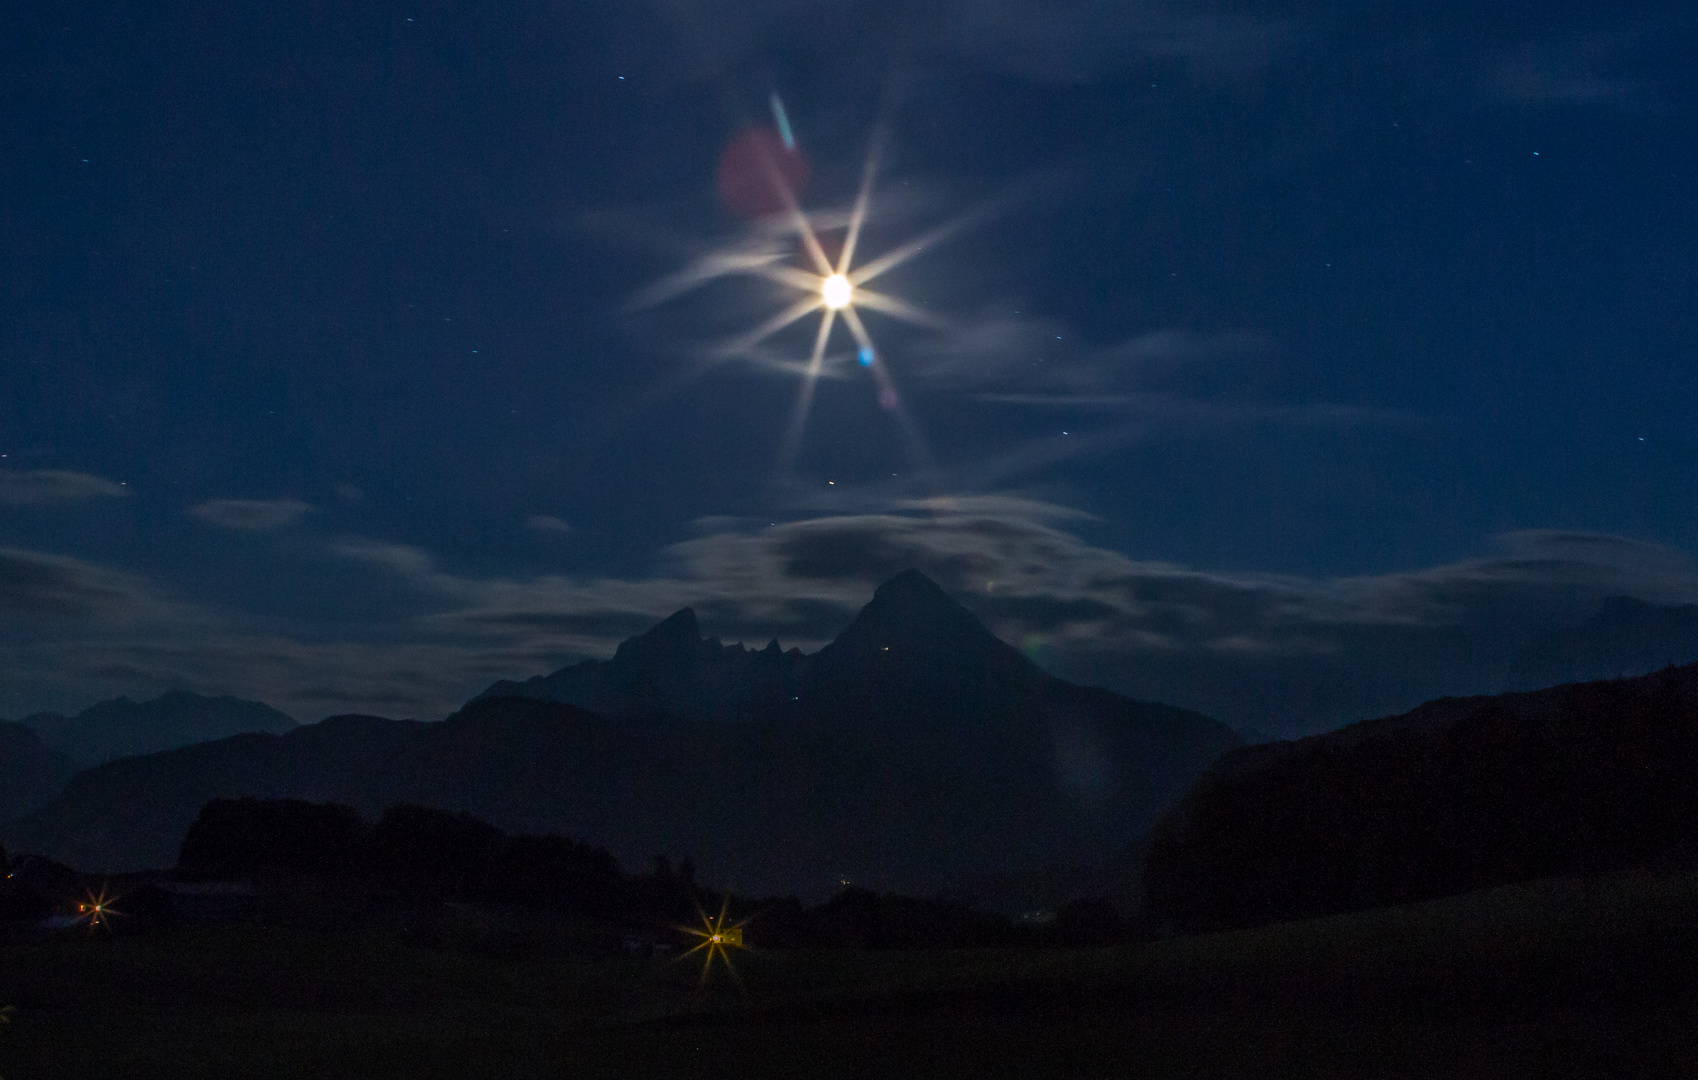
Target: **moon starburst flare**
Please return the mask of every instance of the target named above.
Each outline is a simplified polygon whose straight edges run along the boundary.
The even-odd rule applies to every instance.
[[[950,330],[948,321],[895,296],[869,288],[870,283],[985,217],[985,206],[945,222],[858,266],[855,261],[870,210],[884,139],[875,134],[850,211],[804,212],[776,160],[765,161],[769,182],[783,204],[783,211],[760,224],[761,236],[698,257],[689,266],[640,292],[632,308],[653,307],[725,277],[756,277],[795,294],[787,305],[752,327],[710,349],[697,373],[725,361],[748,360],[798,372],[800,385],[781,453],[782,468],[786,472],[798,453],[816,392],[839,321],[854,343],[853,356],[874,380],[880,405],[895,417],[921,473],[930,471],[931,460],[918,427],[906,409],[882,353],[862,317],[862,309],[933,331]],[[766,341],[818,312],[819,318],[805,362],[773,364]],[[841,232],[843,244],[833,260],[820,236]],[[794,265],[795,248],[787,252],[773,242],[781,238],[800,247],[802,266]]]
[[[830,309],[842,309],[853,301],[853,287],[846,276],[841,273],[835,273],[822,280],[820,289],[824,305]]]

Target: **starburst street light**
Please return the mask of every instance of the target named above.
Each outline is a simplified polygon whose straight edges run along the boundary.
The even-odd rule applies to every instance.
[[[709,979],[715,957],[721,958],[734,981],[742,986],[742,981],[731,960],[728,949],[733,948],[744,948],[742,929],[748,919],[730,925],[726,924],[729,896],[722,899],[722,907],[717,917],[709,917],[704,909],[697,905],[702,921],[702,927],[678,926],[677,930],[702,939],[699,943],[680,956],[680,960],[699,952],[705,954],[700,984],[705,986]]]
[[[106,887],[104,884],[97,895],[92,889],[86,892],[86,900],[78,905],[78,914],[80,919],[88,924],[91,929],[110,929],[110,918],[121,913],[115,910],[112,906],[116,898],[108,896]]]

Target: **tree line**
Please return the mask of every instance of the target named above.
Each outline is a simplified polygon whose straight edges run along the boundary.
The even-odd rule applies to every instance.
[[[1481,703],[1434,727],[1360,737],[1322,736],[1271,752],[1263,747],[1237,752],[1203,775],[1179,806],[1159,823],[1149,847],[1145,875],[1145,918],[1189,932],[1226,929],[1417,901],[1545,877],[1607,873],[1635,867],[1690,864],[1698,859],[1698,666],[1638,678],[1576,685]]]
[[[370,824],[352,807],[290,799],[217,799],[205,805],[183,841],[174,876],[187,881],[312,879],[364,888],[397,903],[415,906],[447,901],[506,905],[551,911],[637,927],[690,925],[725,902],[734,921],[746,920],[749,942],[765,947],[867,947],[912,948],[1103,942],[1125,938],[1132,928],[1106,901],[1081,901],[1066,907],[1045,927],[1029,927],[957,900],[912,897],[848,887],[821,904],[806,906],[797,897],[728,897],[698,882],[691,862],[658,856],[648,873],[627,873],[606,849],[557,835],[510,834],[471,815],[411,805],[395,805]]]

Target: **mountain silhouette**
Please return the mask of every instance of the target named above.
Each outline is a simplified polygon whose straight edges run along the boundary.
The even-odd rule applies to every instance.
[[[227,696],[208,697],[176,689],[149,701],[137,703],[124,696],[96,704],[71,717],[53,713],[36,713],[19,721],[35,732],[46,746],[65,754],[83,766],[99,764],[121,757],[151,753],[248,732],[283,733],[297,726],[293,719],[268,705]]]
[[[1222,929],[1420,900],[1548,876],[1596,873],[1698,858],[1698,663],[1633,678],[1564,685],[1539,691],[1433,701],[1406,714],[1363,722],[1305,739],[1246,747],[1226,755],[1205,773],[1153,834],[1144,876],[1150,916],[1191,930]]]
[[[921,572],[910,569],[883,583],[846,630],[814,655],[782,650],[775,640],[760,652],[701,638],[694,610],[685,607],[646,632],[622,643],[610,661],[589,660],[524,682],[498,681],[479,700],[516,697],[572,704],[610,717],[675,718],[742,721],[768,719],[817,720],[866,725],[912,720],[921,712],[929,723],[996,712],[1001,698],[1054,680],[1017,651],[990,633],[979,620]]]
[[[12,820],[44,804],[53,798],[76,770],[76,765],[69,757],[45,747],[35,733],[23,724],[0,721],[0,821]]]
[[[553,673],[520,682],[498,681],[480,696],[488,698],[509,697],[569,703],[610,717],[670,717],[694,720],[737,721],[771,719],[794,714],[798,673],[804,662],[801,650],[782,651],[775,639],[760,651],[701,638],[695,612],[687,606],[642,634],[623,642],[610,660],[586,660]]]
[[[575,667],[548,677],[554,687],[603,693],[631,708],[613,718],[568,703],[486,692],[440,724],[340,716],[281,735],[251,734],[101,766],[75,776],[59,799],[0,833],[13,850],[42,852],[88,870],[168,865],[201,806],[212,798],[248,796],[347,803],[371,817],[400,802],[472,814],[515,833],[559,831],[609,849],[628,865],[644,865],[658,853],[690,857],[705,878],[748,891],[822,895],[848,881],[871,888],[917,891],[1066,860],[1094,864],[1125,850],[1206,765],[1241,742],[1226,726],[1199,714],[1054,679],[984,629],[973,616],[920,574],[904,574],[886,583],[839,638],[812,656],[791,653],[739,685],[716,676],[760,654],[702,642],[693,614],[681,613],[625,644],[599,668]],[[773,686],[794,688],[789,706],[735,722],[726,704],[752,692],[769,704]],[[706,705],[677,697],[694,685],[711,699]]]
[[[1698,605],[1658,605],[1627,597],[1616,597],[1607,600],[1581,625],[1553,630],[1526,643],[1511,663],[1511,690],[1642,675],[1670,666],[1698,662]]]
[[[988,632],[979,620],[919,571],[908,570],[885,582],[844,632],[813,656],[802,676],[802,710],[805,715],[840,717],[847,710],[861,713],[860,719],[877,723],[902,723],[915,710],[925,711],[933,721],[982,720],[1052,684],[1061,685],[1016,650]]]

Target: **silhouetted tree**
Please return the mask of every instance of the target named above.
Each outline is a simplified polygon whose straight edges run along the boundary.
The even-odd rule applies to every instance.
[[[589,916],[618,920],[629,916],[629,887],[618,863],[608,851],[557,836],[514,836],[504,841],[497,860],[492,898],[532,906],[552,908]]]
[[[37,922],[51,914],[51,906],[48,900],[29,883],[15,878],[9,878],[0,883],[0,923],[26,923]]]
[[[1004,918],[947,901],[888,893],[880,894],[851,885],[807,913],[805,928],[800,936],[810,945],[845,948],[949,948],[1006,944],[1014,938],[1012,925]]]
[[[398,805],[387,809],[367,837],[365,864],[372,875],[383,885],[421,898],[486,899],[501,891],[498,875],[505,834],[496,827],[464,813],[458,814],[411,805]]]
[[[183,875],[198,878],[245,878],[268,873],[343,878],[354,872],[366,826],[352,807],[335,804],[316,804],[294,799],[267,800],[242,798],[213,800],[203,807],[181,846],[177,867]]]
[[[1083,898],[1067,903],[1058,910],[1048,935],[1055,944],[1070,946],[1090,946],[1105,945],[1124,940],[1130,936],[1131,928],[1118,912],[1112,902],[1104,898]]]
[[[1425,899],[1550,875],[1597,873],[1698,850],[1698,665],[1635,679],[1586,684],[1482,702],[1432,726],[1324,736],[1269,751],[1259,748],[1229,757],[1203,777],[1154,831],[1146,862],[1146,910],[1151,921],[1191,929],[1227,928]]]

